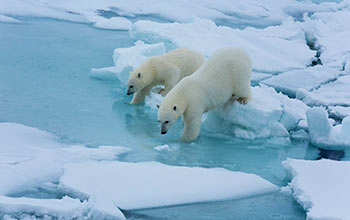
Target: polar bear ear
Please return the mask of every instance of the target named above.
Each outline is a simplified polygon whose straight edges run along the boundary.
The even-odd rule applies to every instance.
[[[176,105],[175,107],[174,105],[173,110],[176,111],[177,109]]]
[[[140,78],[141,77],[141,73],[138,73],[137,77]]]
[[[156,105],[159,110],[160,105],[159,107],[159,104]]]

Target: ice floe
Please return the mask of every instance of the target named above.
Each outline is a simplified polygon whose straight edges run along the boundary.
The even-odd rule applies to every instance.
[[[345,147],[350,147],[350,116],[343,119],[341,124],[333,126],[328,119],[328,113],[324,108],[320,107],[315,107],[310,109],[306,112],[310,138],[312,143],[317,146],[328,148],[336,148],[334,149]]]
[[[21,17],[25,16],[44,17],[74,21],[83,21],[93,23],[100,18],[122,17],[133,19],[144,16],[146,19],[159,18],[157,20],[186,22],[195,17],[210,19],[220,24],[239,26],[244,26],[249,25],[263,27],[280,24],[286,17],[291,16],[298,18],[305,12],[317,12],[328,11],[339,6],[334,3],[329,3],[317,4],[310,2],[299,2],[291,0],[287,0],[277,3],[271,0],[267,0],[257,3],[253,0],[231,2],[224,0],[213,2],[196,0],[191,2],[183,0],[173,0],[164,2],[155,0],[145,2],[140,0],[134,0],[131,2],[128,0],[121,0],[117,1],[103,0],[98,1],[90,0],[76,0],[75,2],[54,0],[50,1],[20,0],[2,0],[0,7],[0,15],[12,15]]]
[[[326,64],[335,68],[341,70],[346,62],[349,60],[350,42],[348,37],[350,34],[350,26],[349,22],[347,22],[350,18],[350,10],[348,1],[343,1],[341,10],[339,10],[328,12],[322,12],[316,13],[309,17],[305,16],[305,28],[308,34],[313,36],[314,40],[315,47],[319,49],[320,53],[320,58],[323,64]]]
[[[29,219],[35,218],[42,219],[56,219],[95,219],[118,220],[125,219],[124,215],[120,211],[115,205],[111,213],[109,209],[106,212],[105,207],[100,207],[96,205],[93,198],[82,202],[78,199],[74,199],[66,196],[61,199],[48,199],[26,198],[25,197],[19,198],[8,197],[0,195],[0,218],[2,214],[2,218],[9,218],[24,219],[26,216]]]
[[[91,196],[95,196],[98,201],[102,203],[109,203],[114,204],[123,209],[138,209],[182,204],[211,201],[240,198],[250,196],[276,191],[277,187],[267,181],[256,175],[239,172],[234,172],[219,168],[206,169],[208,168],[171,166],[155,162],[146,162],[132,163],[112,161],[112,162],[102,161],[100,162],[87,162],[75,164],[70,164],[65,166],[63,175],[60,179],[60,187],[71,194],[85,198]]]
[[[37,129],[14,123],[0,123],[0,177],[1,181],[0,188],[0,195],[6,195],[41,185],[45,182],[56,181],[62,173],[62,169],[65,163],[72,162],[76,162],[88,160],[114,160],[121,154],[126,152],[127,148],[108,146],[102,146],[98,148],[88,148],[84,146],[69,145],[59,142],[56,136],[47,132]]]
[[[121,83],[125,85],[127,84],[127,80],[129,76],[129,71],[131,71],[138,66],[144,62],[148,57],[161,55],[166,53],[166,49],[163,43],[150,44],[146,44],[141,41],[137,41],[134,46],[127,48],[119,48],[115,49],[113,55],[113,59],[115,66],[96,69],[92,69],[90,76],[97,79],[109,80],[118,79]]]
[[[336,106],[329,106],[328,109],[330,116],[338,119],[342,119],[348,116],[350,116],[350,107]]]
[[[346,220],[350,219],[349,205],[350,203],[350,192],[349,188],[350,184],[350,162],[327,160],[324,159],[316,161],[311,161],[292,159],[288,159],[282,163],[287,173],[292,180],[289,186],[292,190],[293,196],[296,200],[304,209],[307,213],[307,219],[314,220],[334,219],[341,220]]]
[[[277,36],[270,36],[267,31],[263,32],[257,31],[253,28],[242,30],[221,26],[217,26],[213,21],[204,19],[195,18],[192,22],[184,23],[160,23],[149,21],[141,21],[135,22],[130,32],[131,36],[136,39],[140,39],[149,42],[156,42],[163,41],[171,50],[180,47],[186,47],[199,50],[209,57],[216,49],[228,46],[235,46],[243,48],[248,52],[254,61],[252,66],[256,71],[269,72],[277,72],[286,71],[299,68],[305,68],[311,61],[315,55],[315,51],[311,51],[306,44],[305,39],[298,38],[291,40],[287,40]]]
[[[297,70],[293,70],[282,73],[278,75],[262,81],[262,83],[273,87],[277,90],[289,95],[290,96],[295,96],[298,89],[304,89],[310,91],[317,88],[321,85],[335,80],[340,75],[340,71],[332,68],[328,68],[323,65],[318,65],[316,66]]]
[[[318,105],[329,106],[336,105],[350,107],[350,75],[346,75],[340,77],[336,80],[327,84],[323,85],[319,88],[311,92],[303,91],[297,95],[302,101],[309,105]]]
[[[94,24],[95,27],[103,29],[107,29],[122,30],[128,30],[131,28],[132,22],[125,18],[121,17],[114,17],[107,19],[102,17],[98,17],[98,18]]]
[[[238,137],[252,139],[258,138],[279,137],[289,137],[288,131],[299,128],[298,123],[302,120],[306,119],[305,113],[308,108],[301,100],[291,99],[284,95],[276,92],[273,88],[265,86],[257,87],[252,87],[252,92],[253,98],[251,102],[246,105],[242,105],[235,101],[232,105],[227,105],[209,114],[207,121],[204,122],[204,128],[209,130],[218,129],[225,129],[226,131]],[[225,126],[214,126],[214,123],[217,123],[217,119],[211,119],[217,115],[225,121]]]

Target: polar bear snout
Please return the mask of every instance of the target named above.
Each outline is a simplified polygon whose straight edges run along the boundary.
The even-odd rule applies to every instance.
[[[128,88],[127,93],[127,95],[131,95],[135,93],[135,87],[132,85],[131,84]]]
[[[167,133],[168,130],[167,125],[169,123],[164,122],[162,123],[161,124],[161,134],[163,134],[163,135]]]

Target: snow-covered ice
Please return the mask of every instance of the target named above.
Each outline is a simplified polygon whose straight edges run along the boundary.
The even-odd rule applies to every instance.
[[[343,119],[341,124],[334,126],[329,122],[328,117],[328,113],[324,108],[320,107],[315,107],[310,109],[306,112],[310,138],[312,143],[317,146],[329,148],[335,148],[350,147],[350,116]]]
[[[101,17],[99,17],[94,24],[95,27],[103,29],[123,30],[128,30],[131,28],[132,22],[125,18],[119,17],[113,17],[108,19]]]
[[[350,107],[350,75],[346,75],[340,77],[336,80],[327,84],[323,85],[318,89],[315,90],[311,92],[306,92],[305,97],[301,100],[304,102],[309,105],[322,105],[326,106],[337,105]]]
[[[350,162],[328,160],[324,159],[316,161],[311,161],[292,159],[288,159],[282,163],[287,173],[292,180],[289,186],[292,190],[293,196],[296,200],[304,209],[307,213],[307,219],[314,220],[334,219],[341,220],[346,220],[350,219],[350,214],[349,210],[350,206],[350,192],[349,188],[350,184]]]
[[[42,218],[53,219],[51,218],[64,219],[95,219],[118,220],[125,219],[124,215],[120,211],[118,208],[114,207],[112,214],[108,211],[106,212],[105,208],[100,209],[93,200],[93,198],[82,202],[78,199],[74,199],[66,196],[61,199],[47,199],[25,198],[26,197],[18,198],[8,197],[0,195],[0,213],[7,216],[8,218],[12,217],[22,219],[22,216],[28,215],[37,217],[38,219]]]
[[[235,101],[232,105],[227,105],[213,112],[209,113],[208,119],[204,123],[204,128],[211,130],[218,128],[219,129],[223,129],[222,125],[218,126],[214,126],[218,123],[216,119],[212,121],[212,117],[218,116],[223,119],[228,127],[223,126],[226,131],[227,132],[235,134],[235,136],[242,138],[254,139],[257,138],[280,137],[289,137],[288,131],[297,128],[299,121],[306,119],[305,113],[308,108],[303,102],[295,99],[291,99],[284,95],[276,92],[273,88],[265,86],[257,87],[252,87],[252,92],[253,98],[251,102],[246,105],[242,105]],[[227,125],[228,121],[231,125]]]
[[[310,67],[305,69],[295,70],[288,71],[278,75],[262,81],[262,83],[273,87],[282,92],[291,96],[295,96],[297,89],[304,89],[310,91],[317,88],[321,85],[335,80],[341,72],[335,69],[329,68],[323,65],[316,65],[318,66]]]
[[[173,0],[164,2],[155,0],[145,2],[140,0],[134,0],[131,4],[129,0],[121,0],[117,1],[103,0],[98,1],[90,0],[63,1],[55,0],[51,1],[19,0],[2,0],[0,7],[0,15],[28,16],[45,17],[73,21],[86,22],[93,23],[100,18],[107,17],[114,17],[135,18],[146,15],[168,21],[173,21],[186,22],[195,17],[210,19],[218,23],[230,25],[241,26],[250,25],[263,27],[267,26],[280,24],[286,17],[293,16],[297,18],[307,11],[312,13],[317,12],[328,11],[337,7],[336,3],[329,3],[317,4],[310,2],[298,2],[291,0],[286,0],[278,3],[271,0],[265,0],[258,4],[254,0],[229,2],[224,0],[213,2],[196,0],[191,2],[183,0]]]
[[[183,204],[241,198],[276,191],[277,187],[269,182],[256,175],[239,172],[234,172],[219,168],[206,169],[208,168],[171,166],[155,162],[148,162],[130,163],[113,161],[113,162],[101,161],[103,162],[87,162],[75,164],[70,164],[65,166],[63,175],[60,179],[60,187],[72,194],[83,197],[94,196],[102,202],[115,204],[122,209],[138,209]]]
[[[98,148],[88,148],[84,146],[69,145],[59,142],[56,136],[47,132],[37,129],[14,123],[0,123],[0,177],[1,181],[0,188],[0,195],[6,195],[27,189],[33,187],[38,186],[46,182],[55,181],[59,178],[62,173],[62,169],[65,163],[72,162],[76,162],[88,160],[114,160],[121,154],[126,152],[128,148],[109,146],[102,146]]]
[[[256,71],[269,72],[277,72],[286,71],[298,68],[305,68],[310,62],[315,55],[315,51],[311,51],[306,44],[304,38],[298,38],[291,40],[287,40],[277,36],[271,36],[266,32],[257,31],[252,28],[244,30],[234,29],[222,26],[217,26],[213,21],[204,19],[195,18],[193,21],[186,23],[160,23],[149,21],[141,21],[135,22],[130,32],[133,38],[143,40],[147,42],[157,42],[162,41],[166,43],[167,47],[173,49],[179,47],[186,47],[199,50],[209,57],[216,49],[228,46],[235,46],[243,48],[249,53],[253,61],[253,67]]]
[[[134,46],[127,48],[119,48],[115,49],[113,55],[113,59],[115,66],[96,69],[91,70],[91,76],[92,78],[108,80],[112,80],[117,78],[121,83],[125,85],[127,84],[127,80],[129,76],[129,71],[131,71],[138,66],[144,62],[148,57],[161,55],[165,53],[166,51],[165,45],[162,43],[150,44],[146,44],[141,41],[137,41]]]
[[[310,35],[316,40],[315,44],[321,52],[320,58],[323,64],[326,64],[340,70],[342,69],[345,63],[349,61],[349,56],[350,46],[349,42],[348,37],[350,33],[350,26],[349,22],[345,22],[350,19],[349,6],[349,1],[344,1],[340,4],[341,10],[337,10],[328,12],[321,12],[313,14],[310,18],[305,17],[305,28]]]
[[[350,107],[336,106],[329,106],[328,109],[330,116],[337,118],[342,119],[348,116],[350,116]]]

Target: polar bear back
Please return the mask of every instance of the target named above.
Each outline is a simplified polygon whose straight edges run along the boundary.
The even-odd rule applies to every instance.
[[[181,75],[180,77],[182,78],[191,74],[197,70],[204,62],[204,56],[198,51],[190,49],[184,48],[179,48],[181,49],[176,49],[164,55],[158,57],[159,60],[165,63],[170,63],[174,65],[178,68]]]
[[[196,72],[182,80],[174,89],[181,90],[185,90],[185,96],[190,96],[193,100],[198,100],[206,112],[221,105],[227,102],[233,95],[250,99],[250,81],[252,66],[249,55],[243,50],[238,48],[224,48],[216,51]]]

